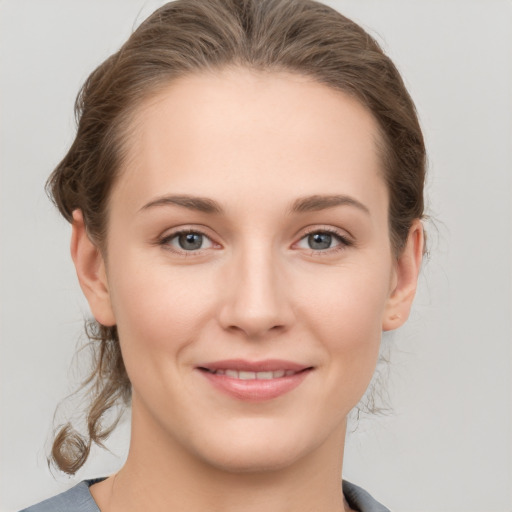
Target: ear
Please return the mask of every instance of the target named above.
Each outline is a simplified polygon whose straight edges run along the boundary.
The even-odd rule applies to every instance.
[[[104,260],[100,250],[90,239],[87,233],[81,210],[78,209],[73,211],[72,235],[71,240],[71,254],[81,288],[89,304],[92,314],[99,323],[105,326],[112,326],[116,324],[112,308]]]
[[[395,265],[395,273],[391,290],[384,314],[382,327],[383,331],[393,330],[403,325],[408,318],[417,287],[417,283],[423,255],[424,239],[424,233],[422,224],[420,220],[416,219],[411,226],[406,244]]]

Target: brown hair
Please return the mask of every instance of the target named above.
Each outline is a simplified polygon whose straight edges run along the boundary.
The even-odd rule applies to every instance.
[[[78,126],[76,137],[68,153],[49,178],[46,189],[64,217],[71,222],[73,209],[82,210],[89,236],[102,249],[106,231],[108,198],[123,161],[125,141],[131,115],[140,102],[176,78],[187,74],[233,66],[270,71],[285,71],[301,74],[355,97],[372,113],[378,122],[383,140],[382,154],[390,201],[389,222],[392,246],[398,255],[404,246],[413,220],[423,216],[423,189],[425,174],[425,147],[414,105],[396,68],[374,39],[359,26],[331,8],[312,0],[179,0],[163,6],[146,19],[119,50],[98,67],[87,79],[74,105]],[[96,348],[92,373],[83,385],[89,388],[92,400],[87,415],[87,436],[81,435],[68,423],[60,428],[55,437],[50,461],[67,473],[74,474],[87,459],[92,442],[101,445],[116,426],[119,415],[104,427],[105,414],[117,404],[128,405],[131,394],[131,387],[122,359],[116,328],[103,326],[91,321],[88,334]]]

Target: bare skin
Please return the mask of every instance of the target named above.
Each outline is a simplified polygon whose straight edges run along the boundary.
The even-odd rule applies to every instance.
[[[125,164],[111,194],[106,250],[102,252],[88,239],[80,212],[75,210],[71,249],[80,282],[95,318],[104,325],[117,325],[125,364],[133,387],[132,436],[127,462],[117,474],[90,488],[102,512],[164,511],[287,512],[350,510],[340,490],[347,415],[366,390],[376,365],[382,331],[396,329],[407,319],[416,288],[423,244],[421,221],[413,222],[405,249],[397,258],[391,246],[388,225],[388,195],[377,148],[378,132],[374,117],[354,99],[302,76],[232,69],[180,78],[139,107],[133,122]],[[227,377],[212,376],[211,363],[233,359],[255,362],[270,360],[288,361],[305,368],[300,384],[276,397],[255,399],[236,376],[237,395],[211,384]]]

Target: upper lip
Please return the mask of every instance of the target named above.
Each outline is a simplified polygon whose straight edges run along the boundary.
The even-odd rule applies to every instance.
[[[285,360],[274,359],[270,359],[258,361],[251,361],[240,359],[231,359],[229,360],[224,360],[198,365],[198,368],[201,368],[213,371],[224,369],[230,369],[240,371],[262,372],[267,371],[289,370],[298,372],[312,367],[310,366]]]

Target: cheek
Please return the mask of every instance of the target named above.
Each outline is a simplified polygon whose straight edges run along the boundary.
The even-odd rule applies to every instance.
[[[313,338],[321,341],[329,366],[329,378],[334,391],[333,400],[339,399],[336,393],[345,392],[353,396],[355,405],[371,380],[378,359],[382,330],[382,320],[389,292],[389,267],[373,265],[371,273],[357,268],[343,268],[329,279],[325,279],[312,289],[317,291],[304,298],[302,314],[307,326],[313,330]]]
[[[365,334],[372,333],[380,334],[382,319],[389,293],[390,277],[389,267],[382,264],[366,265],[367,271],[363,265],[348,265],[333,269],[328,273],[323,274],[320,279],[318,275],[311,275],[302,283],[301,288],[308,291],[302,294],[301,301],[304,307],[301,313],[317,320],[315,322],[319,330],[324,330],[331,333],[329,337],[333,342],[335,347],[354,340],[365,339]]]
[[[113,269],[109,281],[112,285],[111,290],[112,305],[117,323],[123,351],[137,352],[140,357],[157,357],[162,352],[177,352],[194,339],[199,327],[198,319],[209,306],[211,294],[204,286],[210,281],[202,277],[200,273],[192,273],[185,268],[172,268],[159,261],[150,261],[146,258],[126,257],[121,260],[122,264]]]
[[[180,400],[179,394],[185,391],[183,381],[186,355],[199,337],[202,327],[200,320],[208,316],[210,309],[209,292],[203,288],[208,280],[195,275],[191,280],[191,273],[184,275],[184,269],[174,268],[154,262],[145,261],[144,265],[135,258],[131,265],[126,261],[112,273],[112,304],[116,320],[124,363],[135,393],[145,397],[143,402],[155,400],[159,403],[163,400],[173,402]],[[161,406],[157,405],[155,411]]]

